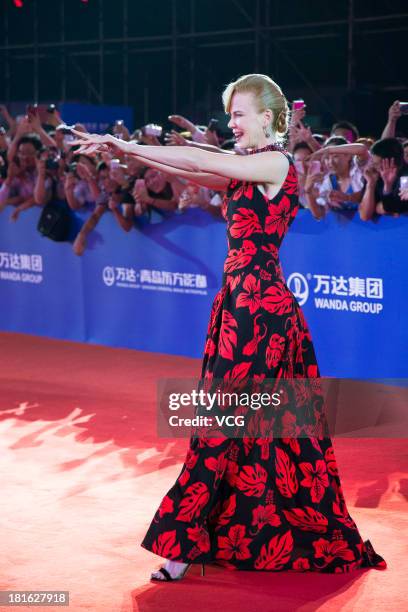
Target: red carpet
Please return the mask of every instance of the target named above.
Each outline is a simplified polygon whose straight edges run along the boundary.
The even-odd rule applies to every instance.
[[[157,506],[180,472],[189,441],[156,438],[156,379],[162,377],[198,377],[200,360],[51,340],[4,332],[0,336],[2,361],[0,406],[2,507],[0,572],[2,590],[70,590],[70,610],[164,612],[176,611],[247,612],[334,610],[369,612],[406,609],[407,548],[403,535],[407,533],[405,509],[408,489],[406,439],[334,439],[334,443],[348,507],[364,539],[369,539],[388,564],[388,570],[361,570],[349,575],[335,575],[229,571],[209,566],[203,579],[194,566],[182,582],[166,584],[149,583],[149,572],[160,565],[161,559],[141,548],[139,544]],[[38,611],[56,608],[35,606]]]

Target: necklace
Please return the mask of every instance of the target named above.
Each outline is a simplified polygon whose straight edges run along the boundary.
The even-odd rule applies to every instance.
[[[247,153],[249,154],[253,154],[270,150],[275,150],[283,152],[285,149],[283,145],[277,142],[276,143],[272,143],[267,145],[264,147],[256,149],[252,149],[252,150]]]

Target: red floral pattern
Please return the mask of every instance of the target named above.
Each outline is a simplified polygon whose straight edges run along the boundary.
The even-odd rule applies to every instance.
[[[315,421],[310,433],[301,435],[304,427],[290,409],[285,391],[281,419],[282,437],[272,437],[259,412],[252,421],[248,435],[259,436],[240,438],[191,438],[185,463],[176,482],[165,495],[142,542],[145,548],[165,558],[194,563],[215,563],[229,569],[290,571],[350,572],[364,566],[386,567],[386,563],[374,550],[370,542],[363,540],[346,506],[331,440],[324,432],[325,418],[318,402],[313,404]],[[318,368],[311,336],[301,309],[286,284],[279,262],[279,247],[298,211],[296,170],[290,156],[282,150],[289,160],[289,171],[280,191],[269,201],[254,184],[232,179],[222,203],[222,212],[227,224],[228,253],[225,261],[223,284],[213,302],[205,341],[201,377],[205,383],[205,390],[210,389],[213,381],[221,379],[228,390],[240,389],[248,376],[259,386],[266,379],[295,379],[294,391],[297,403],[321,397]],[[238,405],[236,414],[242,413],[242,407]]]

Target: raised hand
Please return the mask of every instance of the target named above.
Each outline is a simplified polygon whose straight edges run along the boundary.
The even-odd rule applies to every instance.
[[[375,167],[371,164],[370,164],[365,167],[365,168],[363,172],[364,177],[369,184],[375,184],[377,181],[379,177],[379,173]]]
[[[189,131],[193,131],[197,128],[196,127],[193,123],[184,117],[179,115],[169,115],[168,119],[173,123],[179,127],[185,130]]]
[[[188,142],[186,138],[185,138],[180,134],[174,130],[172,130],[171,133],[166,133],[165,136],[165,144],[171,146],[184,146],[188,145]]]
[[[383,180],[384,184],[384,191],[386,192],[391,191],[393,185],[397,177],[398,169],[395,163],[394,158],[386,158],[381,160],[380,175]]]
[[[39,132],[42,128],[42,126],[41,121],[39,116],[36,112],[35,114],[32,114],[28,115],[28,122],[31,127],[31,131]]]
[[[388,113],[388,117],[390,122],[396,122],[399,118],[401,115],[400,102],[397,100],[393,102],[393,103],[390,107]]]
[[[310,127],[306,127],[300,120],[297,125],[292,128],[292,136],[295,141],[300,142],[306,142],[312,138],[312,132]]]
[[[290,122],[291,126],[297,126],[300,121],[304,118],[306,114],[305,107],[300,108],[295,110],[292,110],[291,114],[291,118]]]

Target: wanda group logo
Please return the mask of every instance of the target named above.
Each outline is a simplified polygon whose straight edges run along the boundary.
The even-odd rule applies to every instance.
[[[290,275],[287,280],[287,285],[293,294],[296,298],[300,306],[303,306],[306,302],[309,296],[309,287],[307,279],[301,273],[295,272]]]
[[[114,284],[115,280],[115,271],[113,267],[108,266],[103,269],[103,279],[104,283],[108,286],[112,286]]]

